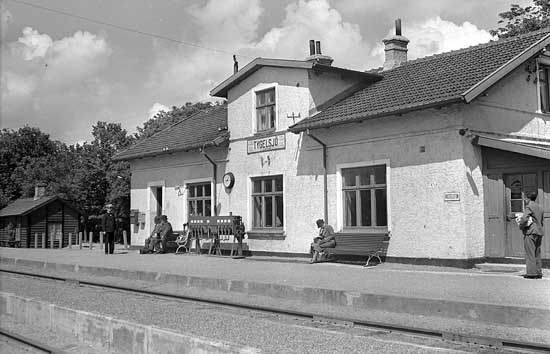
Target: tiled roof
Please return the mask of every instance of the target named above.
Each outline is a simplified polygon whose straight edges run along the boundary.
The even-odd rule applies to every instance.
[[[437,105],[441,105],[463,101],[465,93],[492,75],[505,65],[534,45],[549,34],[549,29],[524,35],[492,42],[459,50],[410,61],[394,69],[377,73],[382,75],[383,79],[359,91],[313,116],[309,117],[294,125],[289,130],[297,132],[309,129],[325,127],[371,118],[395,114]]]
[[[0,217],[9,216],[14,216],[25,215],[34,210],[55,200],[59,198],[55,196],[45,196],[38,199],[30,198],[21,198],[16,200],[0,210]]]
[[[150,137],[143,140],[114,156],[112,160],[128,160],[147,156],[151,156],[181,151],[191,150],[200,148],[206,144],[210,144],[218,137],[217,141],[228,138],[227,123],[227,107],[224,105],[220,105],[186,118],[172,125]]]

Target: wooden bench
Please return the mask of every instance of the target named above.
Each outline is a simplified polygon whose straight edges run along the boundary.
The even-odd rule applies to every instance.
[[[385,256],[387,252],[390,237],[388,233],[335,233],[336,244],[335,248],[330,248],[324,249],[328,254],[330,260],[331,256],[342,255],[364,256],[368,257],[365,267],[369,265],[370,260],[374,257],[378,258],[380,264],[382,261],[381,256]]]

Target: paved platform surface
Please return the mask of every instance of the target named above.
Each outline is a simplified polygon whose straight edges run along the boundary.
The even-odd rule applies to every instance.
[[[0,248],[0,257],[41,261],[50,263],[77,264],[83,266],[98,266],[109,268],[177,274],[197,277],[277,284],[290,286],[309,287],[363,293],[431,299],[546,309],[550,310],[550,269],[543,269],[544,278],[533,280],[524,279],[520,276],[522,272],[510,273],[485,273],[477,269],[465,269],[385,263],[371,267],[337,263],[308,264],[306,259],[262,257],[251,257],[242,259],[192,254],[164,254],[140,255],[138,251],[117,248],[114,255],[106,255],[98,249],[63,249],[59,250]]]

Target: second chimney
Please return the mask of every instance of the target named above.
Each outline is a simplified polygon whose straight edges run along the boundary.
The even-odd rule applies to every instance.
[[[34,198],[32,199],[37,200],[44,196],[46,189],[46,184],[42,183],[37,183],[35,186]]]
[[[401,19],[397,19],[395,22],[395,35],[383,40],[385,47],[385,60],[383,66],[384,71],[392,69],[397,67],[407,61],[407,47],[409,40],[401,34]]]
[[[306,61],[313,61],[318,63],[321,64],[329,66],[331,65],[333,61],[332,57],[325,55],[324,56],[321,52],[321,45],[320,41],[310,40],[309,42],[310,56],[306,57]]]

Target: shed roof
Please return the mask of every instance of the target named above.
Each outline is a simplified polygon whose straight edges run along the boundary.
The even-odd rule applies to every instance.
[[[182,151],[187,151],[201,148],[208,145],[218,145],[228,140],[229,136],[227,129],[227,108],[224,104],[204,111],[199,112],[178,122],[124,150],[114,156],[112,160],[129,160],[148,156],[152,156]]]
[[[407,62],[391,70],[379,72],[384,78],[359,91],[322,111],[299,122],[289,128],[290,131],[299,132],[308,129],[320,128],[378,117],[387,116],[414,110],[460,102],[469,102],[522,63],[537,54],[550,43],[550,28],[524,35],[491,42],[459,50],[431,56]]]
[[[38,199],[30,198],[20,198],[7,205],[7,206],[0,210],[0,217],[11,216],[23,216],[28,214],[46,205],[58,200],[76,210],[80,212],[78,209],[68,203],[64,200],[57,196],[44,196]]]

